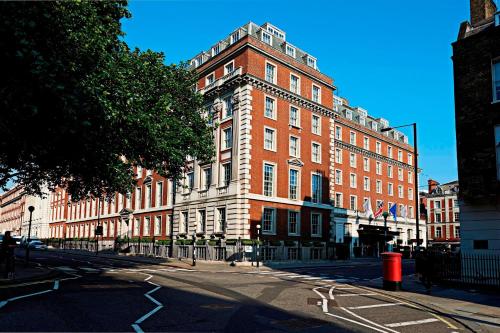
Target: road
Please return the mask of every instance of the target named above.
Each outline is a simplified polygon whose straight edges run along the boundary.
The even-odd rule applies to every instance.
[[[412,304],[393,299],[363,286],[364,281],[381,277],[379,263],[331,268],[301,268],[269,271],[250,269],[216,267],[208,269],[188,269],[154,265],[147,265],[98,257],[64,254],[49,251],[33,253],[33,261],[58,270],[61,275],[51,280],[0,289],[0,316],[2,320],[1,331],[46,331],[85,332],[89,331],[122,332],[346,332],[380,332],[384,333],[407,332],[468,332],[459,323],[440,317]],[[405,262],[404,267],[405,272],[411,272],[413,263]]]

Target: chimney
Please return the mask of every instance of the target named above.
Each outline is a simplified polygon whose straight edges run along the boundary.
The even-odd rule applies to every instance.
[[[429,179],[428,182],[428,193],[431,194],[434,189],[439,185],[439,182],[435,181],[436,180]]]
[[[492,17],[497,10],[497,8],[493,0],[470,0],[470,18],[472,27],[478,26],[483,21],[488,18]]]

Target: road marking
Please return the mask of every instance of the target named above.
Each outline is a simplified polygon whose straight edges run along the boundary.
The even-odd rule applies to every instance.
[[[74,272],[78,271],[74,269],[67,266],[59,266],[54,268],[57,270],[59,270],[65,272]]]
[[[161,286],[153,282],[149,281],[153,276],[150,274],[142,273],[138,273],[148,276],[143,280],[150,284],[155,286],[156,287],[146,293],[143,295],[147,298],[156,305],[157,305],[154,309],[150,311],[138,319],[131,325],[134,330],[138,333],[144,333],[144,332],[139,325],[140,324],[145,320],[163,308],[163,305],[157,300],[150,295],[155,292],[161,288]]]
[[[318,280],[322,278],[319,277],[306,277],[308,278],[304,278],[304,280]]]
[[[382,304],[378,304],[361,306],[347,307],[347,308],[352,310],[363,309],[374,308],[381,307],[396,306],[400,305],[404,305],[404,303],[380,303]]]
[[[417,320],[413,321],[401,322],[397,323],[385,324],[385,326],[390,327],[400,327],[407,326],[416,325],[434,322],[439,321],[438,319],[434,318],[429,318],[427,319]]]
[[[347,290],[358,289],[360,288],[354,287],[340,287],[336,289],[339,290]]]
[[[374,296],[378,294],[372,293],[361,293],[359,294],[338,294],[337,297],[347,297],[364,296]]]
[[[54,290],[58,290],[59,288],[59,280],[55,280],[54,283],[54,287],[53,288]]]
[[[399,333],[399,332],[383,326],[384,325],[379,324],[361,316],[353,312],[348,310],[344,307],[340,307],[342,310],[361,320],[362,320],[367,323],[373,325],[382,329],[386,331],[389,331],[393,333]]]
[[[79,269],[83,270],[83,271],[95,273],[95,272],[99,272],[100,270],[89,267],[79,267]]]

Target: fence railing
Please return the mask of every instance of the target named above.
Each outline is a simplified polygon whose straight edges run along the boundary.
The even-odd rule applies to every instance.
[[[460,284],[464,285],[500,288],[500,253],[492,254],[483,254],[462,252],[457,254],[449,253],[437,253],[429,252],[428,257],[429,271],[433,280],[437,282],[453,284],[454,285]]]

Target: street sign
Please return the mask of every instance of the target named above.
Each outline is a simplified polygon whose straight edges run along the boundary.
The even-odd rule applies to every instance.
[[[102,236],[103,234],[103,226],[97,226],[95,230],[95,235],[98,236]]]

